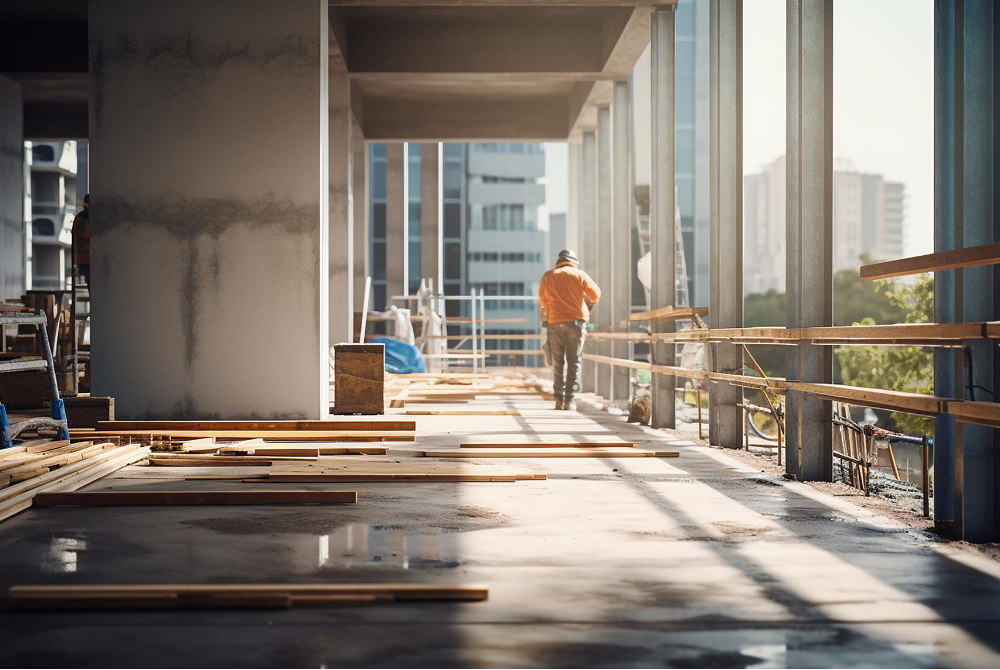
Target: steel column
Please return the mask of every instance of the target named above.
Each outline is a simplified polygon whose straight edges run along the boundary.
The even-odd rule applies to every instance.
[[[392,304],[391,297],[405,294],[408,282],[406,272],[406,259],[408,248],[408,233],[406,226],[407,197],[405,179],[406,162],[405,145],[397,142],[385,144],[386,163],[386,307]]]
[[[422,143],[421,148],[421,193],[420,220],[421,278],[433,278],[434,290],[443,293],[441,251],[441,191],[439,181],[442,145],[438,143]]]
[[[364,309],[364,300],[366,280],[370,273],[369,266],[369,215],[368,192],[368,150],[360,125],[353,119],[353,152],[352,175],[353,182],[354,254],[353,263],[354,289],[354,311],[358,312]]]

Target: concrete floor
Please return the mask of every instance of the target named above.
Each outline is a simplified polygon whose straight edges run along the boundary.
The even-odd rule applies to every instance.
[[[683,667],[997,667],[1000,663],[1000,565],[803,485],[761,475],[715,449],[635,426],[582,404],[579,413],[555,412],[541,401],[478,401],[478,405],[519,407],[523,417],[418,417],[418,447],[454,445],[469,437],[515,439],[522,435],[619,436],[656,449],[678,449],[680,459],[539,459],[520,462],[550,477],[545,481],[511,483],[294,485],[309,488],[357,488],[362,499],[356,507],[32,509],[0,525],[0,586],[22,583],[350,581],[482,582],[491,588],[487,603],[411,603],[351,609],[300,609],[283,611],[39,613],[0,612],[0,663],[7,667],[173,666],[540,667],[664,666]],[[160,469],[131,467],[91,488],[160,489],[246,487],[238,482],[163,481]],[[171,468],[173,477],[199,470]]]

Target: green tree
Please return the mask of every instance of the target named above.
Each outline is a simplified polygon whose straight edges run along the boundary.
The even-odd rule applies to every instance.
[[[933,361],[930,349],[917,347],[850,346],[837,348],[835,354],[840,380],[849,385],[928,394],[933,393]],[[921,274],[913,284],[887,281],[878,282],[874,289],[886,298],[902,316],[905,323],[925,323],[933,321],[933,276]],[[930,433],[933,428],[933,419],[894,412],[891,416],[900,432],[915,435]],[[874,325],[877,320],[869,316],[856,321],[853,325]]]

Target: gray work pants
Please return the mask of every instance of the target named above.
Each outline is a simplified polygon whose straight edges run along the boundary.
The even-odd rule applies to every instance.
[[[569,402],[573,400],[574,394],[580,390],[579,382],[583,348],[585,339],[586,327],[584,321],[576,321],[547,325],[547,337],[552,357],[554,398]]]

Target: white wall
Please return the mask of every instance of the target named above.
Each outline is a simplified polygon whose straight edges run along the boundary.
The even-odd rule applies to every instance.
[[[328,72],[327,0],[90,0],[91,81],[90,156],[92,244],[93,394],[114,396],[120,417],[320,418],[327,415],[327,308],[323,300],[328,269],[323,237],[328,215],[322,195],[328,187],[320,167],[328,100],[322,94]]]

